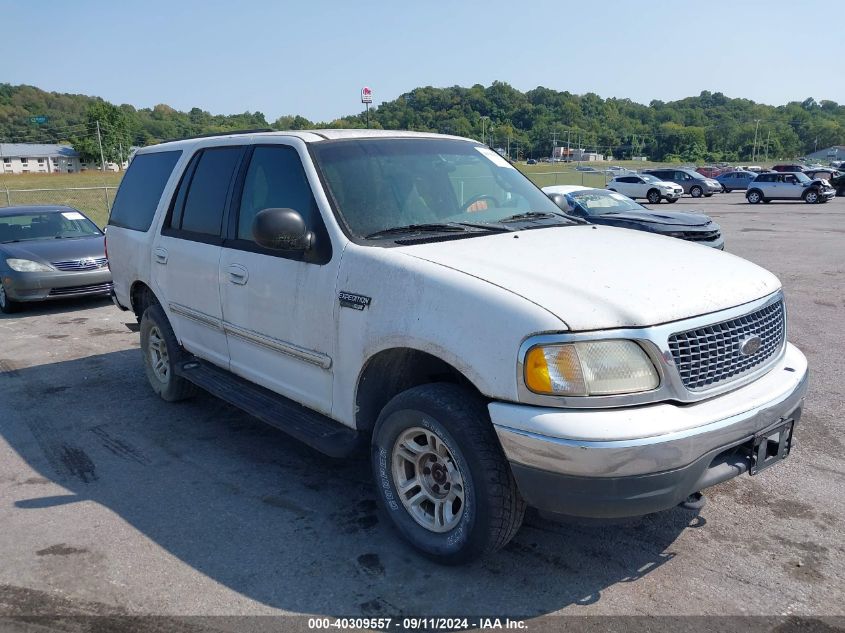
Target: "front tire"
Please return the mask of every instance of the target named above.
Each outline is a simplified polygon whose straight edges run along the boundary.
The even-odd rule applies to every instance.
[[[673,203],[677,202],[679,198],[668,198],[666,199],[668,203]]]
[[[818,203],[820,198],[818,192],[812,189],[805,192],[803,196],[804,202],[810,204],[814,204]]]
[[[661,195],[659,191],[655,189],[652,189],[647,192],[646,198],[650,204],[659,204],[661,200]]]
[[[690,190],[690,195],[694,198],[699,198],[702,196],[703,192],[702,188],[698,186],[693,186]]]
[[[175,373],[175,365],[184,358],[184,353],[176,338],[161,305],[153,304],[144,311],[141,319],[140,334],[145,372],[153,390],[165,401],[174,402],[186,399],[196,394],[197,387]]]
[[[379,506],[402,536],[421,553],[439,563],[452,565],[465,563],[502,548],[518,531],[524,515],[525,507],[482,400],[470,391],[452,384],[436,383],[412,388],[394,397],[381,412],[373,433],[371,455]]]
[[[9,298],[4,285],[0,281],[0,312],[7,314],[15,313],[20,310],[21,304]]]

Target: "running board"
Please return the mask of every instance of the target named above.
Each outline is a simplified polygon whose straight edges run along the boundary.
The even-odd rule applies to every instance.
[[[361,434],[354,430],[287,398],[215,366],[197,359],[191,359],[178,363],[175,373],[213,395],[239,408],[264,422],[273,426],[315,449],[331,457],[346,457],[358,451],[361,444]]]

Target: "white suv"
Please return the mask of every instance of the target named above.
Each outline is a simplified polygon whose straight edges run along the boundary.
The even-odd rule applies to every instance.
[[[690,501],[700,490],[747,471],[755,473],[787,456],[807,384],[807,363],[802,353],[786,341],[786,316],[780,283],[772,274],[735,256],[675,239],[581,222],[567,215],[501,156],[473,140],[419,133],[323,130],[240,134],[168,143],[138,150],[117,193],[107,233],[116,304],[139,317],[143,366],[152,388],[169,402],[185,398],[202,388],[336,458],[368,450],[379,504],[396,529],[421,552],[443,563],[460,563],[504,546],[518,530],[527,504],[552,513],[598,517],[636,516]]]
[[[683,194],[683,188],[673,182],[663,181],[653,176],[646,174],[627,174],[614,177],[607,185],[608,189],[622,194],[633,199],[644,198],[653,204],[657,204],[662,200],[672,203],[676,202]]]

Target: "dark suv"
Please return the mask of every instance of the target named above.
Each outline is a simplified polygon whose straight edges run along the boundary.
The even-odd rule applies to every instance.
[[[655,169],[643,170],[643,173],[650,174],[664,181],[674,182],[682,187],[685,193],[695,198],[712,196],[715,193],[722,192],[722,185],[714,179],[706,177],[699,173],[690,169],[680,168],[659,168]]]
[[[807,168],[805,165],[797,164],[777,164],[772,167],[772,171],[781,172],[803,172],[807,170]]]

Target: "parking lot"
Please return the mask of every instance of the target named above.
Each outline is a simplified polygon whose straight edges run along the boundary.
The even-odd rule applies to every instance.
[[[616,524],[553,524],[533,514],[507,549],[469,567],[445,568],[427,562],[402,543],[377,514],[368,463],[328,459],[206,394],[181,404],[164,404],[151,391],[142,370],[134,318],[106,301],[55,303],[0,319],[0,614],[301,614],[374,616],[476,614],[528,617],[550,614],[845,615],[845,446],[841,416],[845,400],[845,198],[825,204],[779,203],[751,206],[738,192],[657,207],[675,211],[702,210],[722,225],[728,250],[774,271],[785,285],[789,317],[789,338],[805,352],[811,364],[811,385],[793,453],[785,463],[752,478],[744,476],[713,488],[700,515],[681,509]]]

